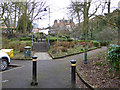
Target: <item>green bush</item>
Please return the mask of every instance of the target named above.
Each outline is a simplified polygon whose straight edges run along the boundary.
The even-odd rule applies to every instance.
[[[100,47],[100,42],[92,40],[91,42],[92,42],[95,47]]]
[[[68,42],[64,41],[63,42],[59,42],[59,46],[67,47],[68,48],[72,47],[72,48],[76,45],[72,42]],[[55,46],[57,46],[56,44]]]
[[[59,38],[63,38],[66,39],[66,37],[62,35],[59,35]]]
[[[56,37],[51,37],[50,35],[49,40],[49,42],[53,42],[58,40],[57,39]],[[47,38],[46,39],[47,41]]]
[[[49,34],[54,37],[57,35],[54,33]]]
[[[113,69],[115,69],[117,73],[118,70],[119,72],[120,66],[119,68],[120,55],[120,45],[115,45],[113,44],[109,46],[108,53],[108,61],[111,65],[112,64]]]
[[[22,37],[18,39],[21,41],[23,41],[32,40],[32,38],[30,37]],[[33,40],[34,41],[37,39],[33,38]]]
[[[73,39],[69,38],[68,37],[67,41],[73,41]]]
[[[80,50],[80,52],[83,52],[84,51],[82,47]]]
[[[67,48],[62,46],[59,46],[58,49],[59,53],[60,51],[64,52],[67,52]],[[57,47],[55,47],[52,49],[52,53],[55,54],[57,51]]]
[[[95,62],[94,65],[101,66],[104,64],[101,62]]]
[[[9,41],[15,41],[16,39],[17,38],[13,38],[9,39]]]
[[[70,35],[64,35],[67,39],[70,38]]]
[[[67,38],[57,38],[61,41],[67,41]]]
[[[85,40],[79,40],[77,41],[80,42],[85,42]],[[86,40],[88,42],[90,42],[90,40]]]
[[[108,46],[110,42],[111,41],[106,41],[108,40],[104,41],[100,41],[101,46]]]

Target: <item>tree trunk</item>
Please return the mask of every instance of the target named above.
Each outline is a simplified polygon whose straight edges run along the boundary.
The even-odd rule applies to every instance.
[[[33,32],[32,31],[32,21],[30,21],[30,28],[29,33]]]
[[[80,28],[80,16],[78,11],[77,13],[79,24],[79,30]]]
[[[118,26],[118,45],[120,45],[120,28]]]
[[[15,3],[15,12],[14,23],[14,29],[15,31],[16,23],[16,11],[17,5]]]
[[[23,32],[25,35],[27,28],[27,3],[26,3],[24,8],[23,21]]]
[[[21,7],[21,3],[19,3],[19,7],[18,16],[18,20],[20,19]],[[18,26],[16,28],[16,32],[18,33]],[[17,25],[18,25],[18,21],[17,23]]]
[[[110,19],[110,10],[111,0],[109,0],[108,3],[108,24],[107,24],[109,28],[110,23],[109,25]]]

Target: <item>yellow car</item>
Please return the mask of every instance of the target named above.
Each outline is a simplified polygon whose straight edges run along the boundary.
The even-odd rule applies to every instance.
[[[1,70],[3,71],[7,69],[9,64],[10,64],[10,58],[14,57],[13,56],[13,49],[1,49],[0,52],[1,66]]]

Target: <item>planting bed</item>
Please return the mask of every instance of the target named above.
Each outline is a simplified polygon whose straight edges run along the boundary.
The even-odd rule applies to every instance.
[[[23,41],[15,40],[10,40],[6,38],[3,38],[2,43],[2,48],[7,49],[13,49],[14,53],[13,51],[14,55],[12,58],[13,59],[31,59],[31,58],[30,56],[30,58],[25,58],[24,55],[24,47],[27,46],[31,46],[31,44],[32,44],[30,40]],[[32,56],[33,52],[31,52],[31,55]]]
[[[51,42],[50,44],[51,46],[49,51],[50,55],[54,58],[59,57],[70,55],[76,54],[79,53],[84,52],[85,45],[85,41],[59,41],[58,46],[58,56],[57,53],[57,42],[53,41],[55,42]],[[99,47],[100,47],[99,41],[98,43],[96,40],[95,44],[93,41],[87,41],[87,50],[95,49]]]
[[[101,51],[103,52],[96,53],[96,54],[89,57],[88,56],[87,64],[84,64],[84,61],[82,61],[78,63],[77,64],[77,69],[79,73],[85,81],[86,81],[93,86],[95,87],[93,88],[120,88],[120,81],[119,72],[117,75],[114,70],[111,69],[111,65],[108,64],[106,59],[107,59],[106,51]]]

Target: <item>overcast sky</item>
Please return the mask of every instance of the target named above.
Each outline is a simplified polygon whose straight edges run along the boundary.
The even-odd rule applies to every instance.
[[[59,18],[59,20],[63,18],[68,19],[72,18],[68,16],[70,16],[71,15],[67,14],[68,12],[67,8],[70,4],[71,0],[51,0],[46,0],[48,5],[50,5],[50,13],[51,11],[50,16],[50,25],[52,26],[54,22],[55,18],[56,19],[58,20]],[[43,19],[35,21],[37,24],[38,22],[38,26],[41,27],[39,28],[46,27],[49,25],[49,15],[42,17]],[[118,8],[118,3],[120,0],[111,0],[111,9],[112,7],[111,11],[113,11],[117,6]],[[95,5],[95,4],[92,4],[92,6],[90,10],[90,12],[93,12],[96,6]],[[100,13],[101,11],[100,10],[102,9],[100,9],[97,13],[100,14],[102,13]],[[76,19],[74,17],[74,21],[77,23]],[[78,1],[85,1],[83,0],[76,0]],[[97,0],[92,0],[94,2]],[[100,4],[97,2],[96,2],[96,4]],[[107,12],[107,10],[103,11],[106,12]],[[74,0],[72,0],[72,1],[76,1]],[[49,13],[48,10],[47,12]]]

